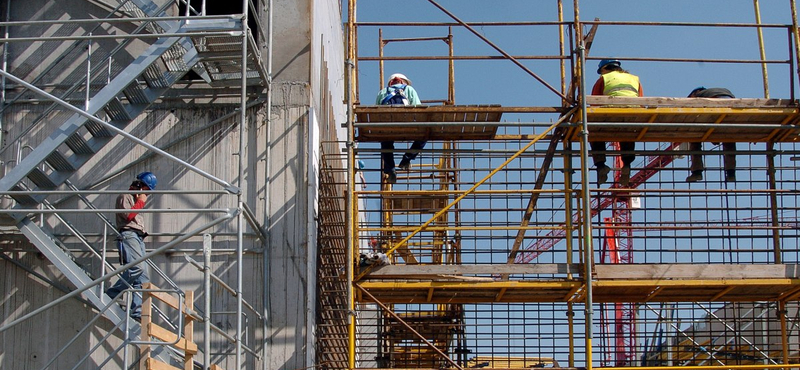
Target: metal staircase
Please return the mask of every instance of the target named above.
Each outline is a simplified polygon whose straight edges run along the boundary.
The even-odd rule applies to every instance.
[[[117,135],[116,129],[123,130],[188,72],[193,70],[209,84],[215,79],[234,79],[237,75],[213,76],[208,73],[201,55],[193,43],[202,42],[205,53],[214,52],[215,40],[229,40],[242,30],[242,19],[233,17],[194,18],[190,21],[166,20],[148,22],[146,28],[152,33],[165,35],[156,39],[149,48],[112,78],[109,83],[89,99],[83,111],[69,106],[74,113],[0,180],[0,192],[14,191],[12,197],[16,202],[14,209],[20,211],[10,214],[12,221],[37,249],[79,289],[89,286],[97,278],[80,266],[72,255],[50,231],[35,222],[29,212],[40,205],[50,206],[47,192],[64,188],[70,177],[74,175]],[[80,294],[104,314],[106,318],[119,327],[127,318],[125,312],[115,304],[109,305],[109,299],[97,284]],[[132,0],[123,4],[124,11],[135,17],[155,17],[164,16],[163,10],[148,0]],[[208,66],[220,65],[220,56],[215,54],[215,60],[206,61]],[[247,77],[259,77],[261,73],[248,70]],[[65,107],[67,103],[53,96],[47,96]],[[139,331],[139,325],[134,323],[131,331]],[[30,84],[29,89],[45,94]],[[256,56],[248,59],[255,62],[260,59]],[[3,70],[3,75],[12,78],[7,72]],[[227,65],[237,65],[235,60]],[[169,360],[169,355],[161,360]],[[243,81],[240,72],[238,78]]]

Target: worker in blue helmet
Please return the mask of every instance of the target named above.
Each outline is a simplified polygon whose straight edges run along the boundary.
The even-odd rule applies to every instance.
[[[687,182],[695,182],[703,180],[704,165],[703,158],[702,142],[695,142],[690,144],[689,148],[692,152],[690,169],[691,173],[686,179]],[[735,173],[736,165],[736,142],[722,143],[724,154],[723,158],[726,182],[736,182],[736,177]],[[715,87],[709,88],[701,86],[691,91],[688,97],[693,98],[731,99],[735,98],[731,91],[726,88]]]
[[[148,234],[144,224],[142,215],[135,211],[144,208],[147,201],[148,195],[142,191],[156,190],[157,178],[152,172],[141,172],[129,187],[130,193],[120,194],[116,200],[116,209],[125,210],[116,214],[116,225],[120,235],[117,240],[120,257],[120,264],[128,264],[140,258],[146,254],[144,239]],[[146,262],[142,262],[129,268],[121,273],[120,278],[113,286],[106,291],[107,295],[113,299],[128,288],[141,289],[143,284],[149,281],[149,269]],[[129,314],[134,320],[140,320],[142,300],[140,293],[133,293]]]
[[[604,59],[599,62],[597,72],[601,75],[594,85],[592,91],[592,95],[601,95],[627,97],[643,97],[643,91],[638,77],[621,68],[621,62],[616,59]],[[597,173],[597,184],[604,184],[608,179],[608,175],[611,169],[606,163],[606,155],[602,152],[606,151],[606,142],[590,142],[593,158]],[[635,158],[635,142],[620,142],[622,165],[619,178],[619,185],[624,187],[628,186],[631,170],[631,164]]]

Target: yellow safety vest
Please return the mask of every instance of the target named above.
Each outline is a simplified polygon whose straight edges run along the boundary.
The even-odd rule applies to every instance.
[[[628,73],[613,71],[602,75],[604,82],[604,89],[603,91],[604,95],[612,96],[635,97],[639,97],[639,84],[640,86],[639,77]]]

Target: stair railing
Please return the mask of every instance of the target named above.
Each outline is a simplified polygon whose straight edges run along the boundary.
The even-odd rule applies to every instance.
[[[94,67],[87,71],[87,75],[77,81],[63,93],[59,97],[63,100],[67,100],[73,93],[91,84],[88,77],[93,75],[96,77],[101,76],[100,70],[107,68],[110,72],[113,59],[115,55],[126,48],[135,38],[129,37],[124,39],[101,59],[108,63],[96,63]],[[10,147],[19,142],[41,123],[46,121],[52,124],[52,120],[48,120],[48,115],[52,112],[60,105],[53,103],[38,116],[18,135],[9,144],[4,147],[0,148],[0,156]],[[147,20],[135,28],[131,35],[139,34],[156,20]],[[24,94],[22,93],[31,89],[27,86],[21,85],[23,90],[8,103],[3,106],[0,112],[18,100]],[[168,1],[157,10],[158,13],[163,13],[167,7],[171,5]],[[29,84],[34,85],[46,74],[43,73]],[[75,47],[82,45],[82,40],[79,39],[74,43]],[[98,20],[98,26],[92,29],[94,30],[102,24],[103,20]],[[89,36],[92,32],[88,31],[81,36]],[[131,0],[127,0],[120,5],[121,6],[130,1]],[[19,163],[20,159],[19,157],[14,162]],[[70,53],[66,52],[63,57]],[[111,74],[107,77],[111,78]]]

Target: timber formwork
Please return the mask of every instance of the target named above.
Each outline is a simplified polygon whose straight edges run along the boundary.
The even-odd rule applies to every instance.
[[[665,97],[625,98],[592,96],[582,81],[590,73],[588,50],[602,21],[580,22],[577,1],[570,21],[564,21],[558,0],[558,21],[536,24],[569,29],[571,52],[560,42],[561,56],[538,56],[560,65],[569,75],[556,90],[520,61],[533,56],[514,57],[474,31],[472,25],[493,26],[489,22],[468,24],[433,0],[427,1],[456,23],[439,25],[464,29],[480,38],[559,97],[560,106],[457,105],[452,88],[452,66],[446,99],[413,107],[373,106],[359,92],[356,77],[365,62],[380,61],[380,77],[386,61],[437,60],[433,57],[386,57],[381,29],[379,57],[362,55],[364,34],[392,24],[356,22],[354,1],[349,4],[349,34],[359,36],[348,43],[350,101],[347,200],[348,262],[340,276],[347,278],[349,304],[339,307],[356,311],[349,320],[349,345],[319,342],[321,347],[349,351],[348,363],[338,362],[339,368],[435,368],[626,367],[771,368],[800,366],[798,299],[800,292],[795,152],[800,126],[800,107],[794,95],[779,99],[708,99]],[[628,185],[620,183],[620,163],[609,163],[615,170],[608,184],[596,184],[587,146],[590,141],[635,141],[637,158]],[[687,157],[697,153],[681,143],[704,142],[707,148],[718,143],[738,143],[737,182],[726,180],[719,150],[706,151],[705,182],[686,184]],[[399,171],[394,185],[381,173],[379,141],[428,140],[428,145],[408,170]],[[359,259],[361,253],[386,253],[391,265],[368,264]],[[452,45],[461,39],[450,35],[451,54],[438,60],[477,60],[481,57],[453,56]],[[797,51],[792,49],[786,65],[791,72]],[[797,24],[783,25],[797,41]],[[406,27],[424,27],[432,24],[409,22]],[[491,102],[504,100],[494,91]],[[790,71],[791,92],[796,83]],[[550,122],[535,121],[544,114]],[[637,22],[619,22],[634,28]]]

